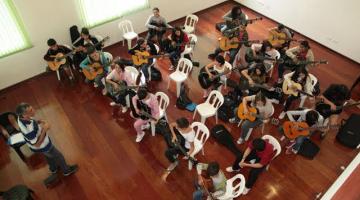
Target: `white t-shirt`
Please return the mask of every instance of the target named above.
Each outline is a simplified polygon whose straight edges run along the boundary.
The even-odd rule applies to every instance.
[[[269,116],[273,113],[274,109],[272,103],[276,101],[271,99],[266,98],[266,102],[264,106],[256,106],[256,108],[257,108],[260,115],[264,117],[265,116]],[[246,97],[247,98],[251,101],[251,106],[254,107],[255,107],[255,96],[257,95],[254,95]]]
[[[184,137],[185,141],[185,147],[188,149],[190,149],[191,146],[190,143],[194,142],[195,136],[195,132],[192,128],[190,132],[184,133],[182,133],[178,128],[179,133]]]

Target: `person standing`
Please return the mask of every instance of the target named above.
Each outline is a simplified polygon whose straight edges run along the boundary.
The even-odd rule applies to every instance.
[[[34,118],[35,114],[35,110],[32,106],[27,103],[20,103],[16,108],[16,112],[18,116],[18,124],[21,131],[27,144],[32,151],[36,153],[40,153],[44,155],[49,166],[49,169],[52,174],[56,174],[58,172],[59,166],[62,171],[64,176],[68,176],[74,173],[78,170],[78,165],[68,165],[65,160],[62,154],[52,143],[47,133],[50,128],[50,124],[43,120],[37,120]]]

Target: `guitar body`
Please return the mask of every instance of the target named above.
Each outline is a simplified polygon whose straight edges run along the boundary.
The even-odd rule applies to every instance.
[[[241,103],[238,108],[238,117],[242,120],[247,120],[252,122],[256,120],[257,109],[254,107],[248,107],[248,112],[246,115],[244,112],[244,107],[243,103]]]
[[[277,47],[281,46],[286,42],[289,40],[286,40],[286,34],[281,32],[280,33],[276,31],[270,31],[269,34],[268,41],[273,45],[271,46]]]
[[[227,37],[222,37],[219,42],[219,46],[221,50],[226,51],[227,51],[233,48],[238,48],[239,46],[239,41],[237,37],[234,37],[230,39]]]
[[[308,129],[309,127],[307,123],[305,122],[298,122],[286,121],[285,123],[284,121],[283,128],[284,134],[287,138],[291,140],[295,139],[299,136],[307,136],[311,133],[310,132]],[[304,129],[306,130],[301,130]]]
[[[200,71],[198,78],[200,84],[203,89],[207,89],[215,82],[220,81],[220,78],[218,78],[214,80],[210,79],[209,75],[206,71],[204,66]],[[215,71],[210,72],[214,75],[215,75],[218,73]]]
[[[298,96],[299,94],[298,90],[302,90],[302,85],[299,83],[297,83],[293,81],[289,80],[285,80],[283,83],[283,85],[282,89],[284,94],[289,95]],[[297,89],[291,89],[293,88],[289,87],[290,84],[294,87]]]
[[[62,65],[66,63],[66,57],[65,57],[58,61],[56,61],[57,58],[60,58],[64,56],[64,54],[63,53],[59,53],[54,56],[55,58],[56,59],[53,61],[49,61],[47,62],[49,67],[52,71],[55,71],[59,69],[61,65]]]
[[[135,55],[132,55],[132,58],[134,65],[139,66],[145,63],[148,63],[148,58],[150,55],[150,53],[146,51],[140,51],[136,50],[135,53],[136,51]]]
[[[102,74],[104,71],[104,70],[101,64],[97,63],[94,63],[88,66],[93,69],[95,70],[93,71],[92,71],[89,69],[82,69],[82,71],[85,76],[88,80],[94,80],[98,74]]]
[[[119,84],[118,85],[118,88],[112,87],[111,85],[111,92],[112,90],[111,94],[115,95],[119,95],[122,96],[126,93],[127,89],[127,85],[126,81],[120,81],[115,83]]]

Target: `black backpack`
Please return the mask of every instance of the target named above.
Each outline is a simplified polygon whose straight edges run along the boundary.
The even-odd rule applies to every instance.
[[[231,117],[232,119],[235,115],[234,114],[234,110],[238,104],[233,100],[231,96],[226,95],[225,97],[224,95],[224,103],[219,107],[218,112],[218,117],[225,122],[228,122]]]
[[[320,149],[315,143],[310,140],[311,139],[306,138],[303,142],[298,152],[298,154],[299,154],[307,158],[313,159],[316,156]]]
[[[338,133],[337,134],[336,139],[342,144],[348,147],[353,148],[357,148],[357,147],[360,143],[360,131],[359,127],[360,121],[360,115],[358,114],[352,114],[340,128]]]
[[[238,149],[233,140],[233,138],[229,131],[222,125],[218,124],[219,125],[215,125],[210,131],[211,136],[218,142],[223,145],[231,151],[237,157],[242,156],[242,152]]]
[[[176,107],[179,109],[185,110],[187,105],[191,104],[192,102],[189,98],[186,90],[184,84],[181,85],[180,94],[176,101]]]
[[[152,66],[151,67],[151,80],[154,81],[161,81],[162,79],[162,75],[160,71],[156,68]]]

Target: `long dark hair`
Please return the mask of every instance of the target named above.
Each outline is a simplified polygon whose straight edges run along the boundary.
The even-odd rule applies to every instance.
[[[233,20],[238,18],[239,16],[237,12],[240,10],[240,13],[242,13],[241,8],[240,6],[234,6],[231,11],[231,17]]]
[[[182,40],[184,36],[184,32],[183,32],[181,27],[177,26],[172,30],[171,38],[173,41],[177,41],[177,35],[175,33],[176,31],[180,31],[180,34],[179,39]]]
[[[261,53],[265,53],[266,52],[266,48],[268,47],[273,48],[272,44],[267,40],[264,40],[261,47],[260,51]]]
[[[297,82],[299,77],[301,73],[305,75],[305,77],[303,81],[302,80],[302,84],[305,84],[307,78],[309,73],[308,73],[307,69],[303,66],[299,67],[295,70],[295,71],[291,78],[292,81]]]

